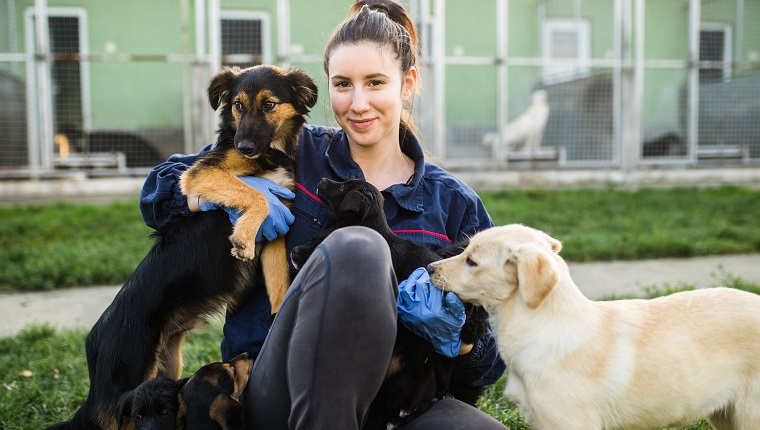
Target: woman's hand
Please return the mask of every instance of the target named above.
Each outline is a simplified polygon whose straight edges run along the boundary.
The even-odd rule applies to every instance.
[[[289,230],[289,226],[293,223],[295,218],[287,207],[281,202],[280,198],[291,200],[295,198],[295,194],[287,188],[279,185],[269,179],[253,176],[241,176],[240,179],[249,186],[257,190],[268,200],[269,211],[257,234],[255,241],[260,242],[264,238],[268,241],[272,241],[278,237],[286,234]],[[188,205],[193,212],[193,206],[197,204],[198,210],[203,211],[222,209],[228,213],[231,223],[234,225],[242,213],[242,210],[214,204],[196,196],[194,200],[191,196],[188,199]]]
[[[465,321],[465,312],[464,305],[453,292],[445,293],[431,285],[427,271],[422,267],[415,270],[408,279],[403,281],[399,284],[398,313],[400,321],[415,334],[424,338],[432,344],[437,353],[450,357],[455,357],[472,349],[472,345],[463,345],[460,336],[462,327]]]

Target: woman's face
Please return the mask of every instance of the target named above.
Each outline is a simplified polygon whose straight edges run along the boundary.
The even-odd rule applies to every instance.
[[[366,147],[383,144],[399,144],[398,136],[403,102],[412,94],[418,73],[414,68],[402,76],[399,62],[391,50],[383,48],[370,42],[340,46],[333,51],[329,59],[328,82],[331,105],[336,120],[346,133],[351,144]]]

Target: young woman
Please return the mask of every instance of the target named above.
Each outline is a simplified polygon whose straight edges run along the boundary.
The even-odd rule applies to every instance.
[[[287,429],[361,429],[368,408],[381,384],[391,357],[398,319],[431,342],[438,351],[456,358],[455,380],[475,387],[494,383],[505,370],[490,333],[476,345],[462,345],[458,335],[462,327],[461,302],[451,293],[446,295],[431,286],[423,269],[397,285],[393,274],[388,247],[376,232],[360,227],[340,229],[326,239],[295,278],[278,313],[269,329],[269,304],[261,278],[257,280],[256,294],[245,307],[227,315],[221,352],[225,361],[246,350],[257,358],[243,399],[245,428]],[[285,233],[288,249],[311,241],[326,225],[326,207],[313,195],[321,178],[340,180],[362,177],[383,191],[388,222],[398,234],[429,247],[444,245],[492,226],[492,221],[474,191],[439,167],[426,163],[404,104],[411,101],[419,85],[416,30],[404,8],[392,0],[359,0],[352,7],[347,18],[333,33],[325,49],[324,64],[332,109],[340,128],[304,126],[297,156],[295,197],[287,190],[261,178],[244,178],[246,183],[269,195],[270,214],[260,233],[267,241]],[[178,177],[198,156],[173,156],[150,173],[141,195],[141,210],[148,226],[159,228],[175,219],[214,207],[182,195],[177,186]],[[451,398],[445,398],[403,428],[408,429],[504,429],[500,423],[475,408]],[[294,199],[290,211],[272,195]],[[415,300],[398,301],[400,289]]]

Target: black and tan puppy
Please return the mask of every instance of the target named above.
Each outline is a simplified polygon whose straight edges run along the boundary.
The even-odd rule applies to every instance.
[[[150,378],[136,388],[123,394],[118,403],[118,408],[120,412],[119,423],[119,429],[123,428],[124,418],[128,418],[127,423],[131,420],[132,428],[136,430],[172,430],[176,428],[177,415],[180,407],[179,398],[180,389],[188,379],[176,380],[164,377]]]
[[[188,195],[199,195],[214,203],[245,210],[230,236],[231,225],[226,211],[216,210],[182,218],[155,234],[156,242],[89,333],[86,344],[90,389],[86,401],[70,421],[54,425],[52,429],[117,429],[118,422],[117,402],[121,395],[156,375],[179,379],[182,370],[181,349],[185,333],[196,326],[206,315],[220,312],[224,307],[233,308],[248,294],[251,279],[258,267],[255,260],[261,252],[261,263],[273,311],[276,311],[290,282],[284,239],[279,239],[262,246],[254,245],[254,238],[262,221],[268,212],[268,203],[260,193],[244,184],[237,175],[254,175],[267,177],[284,186],[294,187],[294,163],[299,135],[307,113],[317,100],[317,86],[305,72],[294,69],[285,70],[271,66],[258,66],[247,69],[229,68],[215,75],[208,88],[208,96],[212,108],[221,110],[217,146],[204,154],[180,179],[182,190]]]
[[[201,430],[214,429],[233,430],[242,429],[242,407],[238,401],[240,395],[246,387],[252,367],[253,360],[246,352],[227,362],[217,362],[205,365],[195,372],[183,386],[179,395],[180,406],[177,423],[177,428],[185,430]]]
[[[391,365],[379,393],[371,405],[365,429],[391,429],[403,424],[405,418],[424,410],[434,401],[449,393],[466,403],[474,404],[483,390],[471,387],[452,379],[454,364],[453,359],[435,353],[431,344],[409,331],[402,324],[398,324],[398,331]],[[389,246],[395,273],[398,280],[406,280],[414,270],[435,261],[461,253],[468,243],[456,243],[448,247],[433,251],[395,234],[389,226],[383,210],[383,196],[377,188],[364,180],[352,179],[342,182],[324,179],[318,184],[317,195],[328,207],[331,225],[310,243],[294,248],[290,256],[295,267],[302,267],[319,244],[331,233],[338,228],[357,225],[369,227],[381,234]],[[461,336],[464,343],[475,344],[486,332],[488,315],[482,307],[466,304],[466,322]]]

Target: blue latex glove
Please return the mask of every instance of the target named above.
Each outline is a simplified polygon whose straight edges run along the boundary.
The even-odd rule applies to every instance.
[[[264,195],[268,202],[269,212],[257,233],[255,241],[260,242],[263,236],[267,241],[271,241],[287,233],[290,225],[294,222],[295,218],[287,207],[281,202],[279,198],[290,200],[295,199],[295,194],[287,188],[279,185],[268,179],[254,176],[240,176],[239,178],[249,186],[255,189]],[[219,209],[226,211],[232,224],[235,224],[242,213],[242,210],[217,205],[207,201],[200,205],[200,211],[205,211]]]
[[[398,315],[401,322],[415,334],[424,338],[432,344],[436,352],[449,357],[457,357],[461,344],[460,333],[466,319],[464,305],[454,293],[450,292],[445,293],[430,283],[429,275],[423,266],[413,272],[407,280],[402,281],[399,285],[398,308]]]

